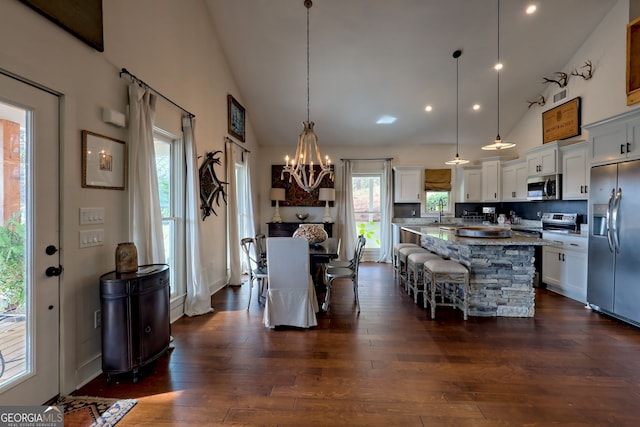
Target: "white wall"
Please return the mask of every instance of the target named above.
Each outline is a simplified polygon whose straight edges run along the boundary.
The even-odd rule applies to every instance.
[[[0,67],[64,94],[62,150],[62,219],[61,254],[64,273],[61,279],[62,393],[69,393],[100,371],[100,329],[93,329],[93,312],[99,308],[99,276],[114,269],[114,251],[118,242],[128,240],[127,191],[87,189],[81,187],[81,130],[85,129],[126,141],[126,130],[101,122],[101,106],[124,112],[127,101],[127,80],[117,74],[124,67],[177,103],[196,115],[196,138],[200,155],[213,150],[224,150],[223,138],[227,133],[227,93],[232,93],[242,104],[242,99],[219,46],[206,6],[202,0],[177,1],[171,0],[111,0],[103,2],[105,51],[99,53],[18,1],[3,0],[0,5]],[[226,276],[225,234],[226,215],[223,210],[205,220],[203,238],[206,243],[202,260],[208,260],[207,268],[209,284],[214,290],[224,285]],[[78,245],[79,223],[79,207],[105,207],[105,240],[103,246],[79,250]],[[247,128],[247,148],[258,150],[249,122]],[[159,100],[159,116],[171,116],[169,104]]]

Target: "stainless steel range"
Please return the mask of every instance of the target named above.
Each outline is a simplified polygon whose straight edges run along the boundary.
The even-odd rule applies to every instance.
[[[569,233],[580,233],[580,225],[582,217],[576,213],[543,213],[541,221],[543,231],[551,231]]]

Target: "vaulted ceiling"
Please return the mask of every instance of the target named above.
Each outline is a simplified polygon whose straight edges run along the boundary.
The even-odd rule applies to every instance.
[[[459,60],[459,145],[492,143],[498,130],[498,80],[493,67],[498,57],[498,0],[315,0],[310,12],[310,116],[321,144],[356,144],[365,145],[455,143],[456,134],[456,60],[451,56],[456,49],[464,51]],[[240,92],[233,95],[243,103],[260,145],[295,145],[307,113],[306,9],[302,0],[206,0],[221,43]],[[551,77],[565,65],[616,2],[612,0],[537,0],[537,13],[525,14],[526,0],[501,0],[499,54],[504,67],[500,74],[500,134],[505,136],[528,110],[527,100],[535,100],[544,90],[543,77]],[[383,115],[397,118],[393,124],[375,124]],[[431,112],[424,111],[427,104],[434,108]],[[476,112],[471,107],[476,103],[481,107]]]

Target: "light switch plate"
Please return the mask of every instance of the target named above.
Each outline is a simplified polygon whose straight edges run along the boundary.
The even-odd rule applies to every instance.
[[[105,212],[104,207],[94,207],[92,208],[80,208],[80,225],[104,224],[105,218]]]
[[[86,230],[80,231],[80,243],[79,247],[84,248],[103,245],[104,235],[104,229],[95,229],[93,230]]]

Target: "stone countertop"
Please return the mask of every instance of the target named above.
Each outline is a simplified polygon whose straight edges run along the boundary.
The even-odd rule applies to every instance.
[[[402,226],[402,229],[420,235],[438,239],[455,244],[475,246],[556,246],[559,244],[553,241],[522,234],[512,233],[511,237],[503,238],[478,238],[457,236],[454,229],[445,228],[446,224],[441,225],[439,224],[424,226]]]

